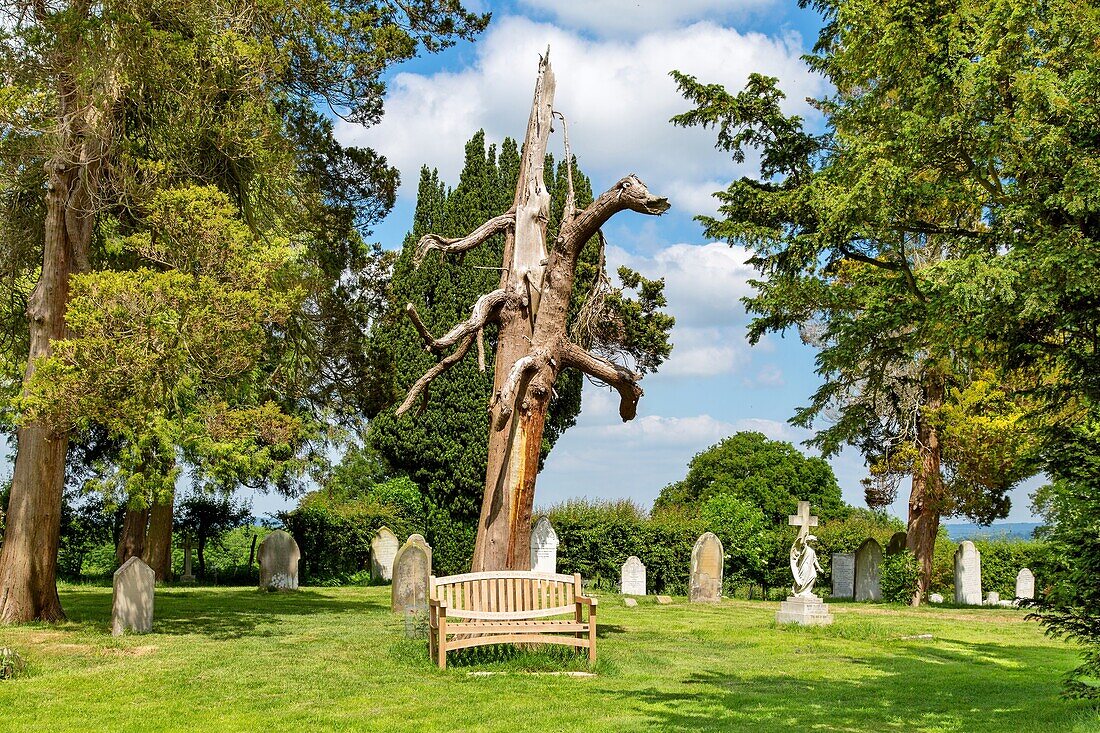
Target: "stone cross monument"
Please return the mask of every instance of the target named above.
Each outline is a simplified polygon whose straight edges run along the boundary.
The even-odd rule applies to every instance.
[[[811,543],[816,540],[815,536],[809,533],[809,529],[818,525],[818,517],[810,515],[810,502],[798,501],[798,514],[789,516],[789,525],[798,527],[798,533],[790,553],[790,565],[794,581],[791,595],[782,605],[776,616],[777,623],[797,623],[801,625],[826,625],[832,623],[833,617],[822,600],[813,591],[817,573],[821,571],[816,552]]]

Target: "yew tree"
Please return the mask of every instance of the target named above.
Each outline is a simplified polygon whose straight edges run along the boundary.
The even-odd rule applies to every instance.
[[[302,308],[278,335],[293,358],[273,349],[286,404],[309,409],[316,401],[353,399],[337,378],[358,365],[355,348],[361,333],[355,277],[343,278],[349,265],[361,264],[368,253],[358,230],[363,221],[391,205],[398,174],[372,151],[341,148],[332,138],[332,125],[317,110],[330,108],[367,125],[379,119],[387,66],[475,35],[489,19],[466,12],[456,0],[352,2],[305,0],[220,3],[112,0],[16,0],[0,8],[0,74],[5,86],[0,102],[0,245],[4,251],[4,329],[12,348],[2,363],[6,399],[33,380],[38,364],[69,331],[66,315],[74,275],[105,269],[133,269],[133,253],[110,251],[111,234],[148,230],[147,211],[156,191],[186,184],[212,185],[229,195],[246,223],[258,231],[281,224],[304,248],[317,276]],[[23,419],[17,426],[13,482],[0,561],[0,623],[63,618],[55,584],[60,510],[70,432],[34,419]]]
[[[928,587],[934,543],[941,516],[966,515],[984,523],[1007,514],[1009,489],[1037,469],[1036,455],[1053,449],[1035,424],[1074,419],[1082,391],[1094,390],[1098,297],[1096,95],[1098,13],[1094,4],[1072,0],[955,0],[946,3],[803,0],[824,15],[824,26],[808,65],[831,83],[836,93],[812,102],[825,118],[821,133],[783,111],[777,80],[753,74],[740,94],[674,74],[695,108],[673,120],[679,124],[717,127],[719,144],[742,162],[750,149],[760,153],[760,174],[735,181],[719,198],[721,216],[701,218],[709,235],[749,245],[761,280],[746,304],[754,317],[750,337],[794,327],[816,349],[822,385],[794,422],[819,427],[814,442],[830,454],[846,444],[859,448],[872,467],[867,501],[880,506],[892,502],[899,475],[909,475],[908,542],[921,564],[918,600]]]
[[[640,291],[635,301],[612,289],[601,267],[588,298],[577,314],[571,314],[578,263],[586,244],[593,238],[603,239],[599,229],[611,216],[626,209],[657,216],[668,209],[668,200],[653,195],[635,175],[626,176],[580,211],[572,185],[572,158],[566,134],[565,155],[568,188],[559,231],[548,239],[551,195],[545,180],[545,153],[555,117],[566,132],[566,119],[553,109],[555,79],[547,55],[541,59],[511,207],[462,237],[423,236],[418,243],[418,262],[438,251],[445,256],[467,253],[499,233],[504,235],[499,287],[476,298],[469,317],[438,337],[430,331],[412,303],[406,309],[428,350],[443,355],[410,388],[396,414],[402,415],[428,396],[428,387],[475,348],[484,362],[484,330],[495,327],[495,362],[489,414],[488,460],[472,566],[474,570],[528,569],[531,515],[548,411],[559,379],[565,370],[575,370],[620,392],[620,415],[625,421],[634,418],[642,391],[639,384],[644,372],[657,367],[670,351],[667,335],[672,319],[660,312],[663,285],[625,272],[624,287]],[[608,358],[619,353],[634,362],[629,367]]]

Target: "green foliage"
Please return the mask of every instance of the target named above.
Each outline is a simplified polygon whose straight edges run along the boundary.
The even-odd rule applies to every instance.
[[[854,553],[865,540],[874,538],[884,549],[893,533],[905,530],[905,524],[898,519],[880,511],[856,508],[850,510],[847,516],[823,522],[811,531],[817,538],[818,559],[825,573],[818,579],[823,588],[830,583],[832,569],[831,563],[833,553]],[[786,544],[789,549],[790,540]]]
[[[209,493],[194,488],[190,494],[175,502],[173,522],[177,534],[189,541],[197,544],[198,562],[198,576],[204,578],[209,574],[206,562],[206,548],[211,543],[217,544],[226,533],[251,523],[251,502],[234,499],[231,495],[223,493]]]
[[[731,496],[761,510],[768,526],[786,526],[788,516],[796,511],[798,500],[810,501],[816,515],[824,521],[845,514],[846,508],[842,501],[839,486],[828,463],[820,458],[807,458],[790,443],[768,440],[763,434],[755,432],[738,432],[695,456],[691,462],[685,479],[665,487],[655,502],[655,510],[676,507],[697,507],[713,496],[723,494]]]
[[[765,560],[765,548],[769,546],[764,516],[760,509],[730,494],[715,494],[702,504],[699,510],[699,520],[722,540],[725,556],[725,567],[724,580],[727,584],[736,585],[743,581],[754,581],[760,578]]]
[[[912,552],[907,549],[900,552],[884,555],[880,567],[880,589],[884,601],[894,603],[909,603],[913,597],[918,587],[918,564],[916,558]]]
[[[26,663],[20,654],[13,649],[6,647],[0,648],[0,680],[11,680],[20,677],[26,669]]]

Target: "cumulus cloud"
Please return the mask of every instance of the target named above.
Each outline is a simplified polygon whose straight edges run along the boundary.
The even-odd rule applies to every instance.
[[[535,11],[547,14],[558,23],[567,27],[596,33],[602,35],[630,35],[646,33],[656,28],[670,28],[694,21],[708,19],[712,21],[742,16],[748,12],[760,9],[772,4],[774,0],[741,0],[735,3],[728,0],[688,0],[645,2],[644,10],[638,0],[602,0],[595,2],[588,0],[521,0],[521,5]]]
[[[714,150],[714,131],[674,128],[668,118],[689,108],[668,74],[673,68],[739,90],[751,71],[778,76],[788,94],[787,111],[813,115],[804,98],[821,93],[823,82],[801,63],[801,38],[795,34],[776,36],[740,32],[708,22],[653,31],[632,39],[589,39],[574,31],[520,17],[498,17],[474,47],[474,61],[463,69],[430,74],[398,73],[391,81],[383,122],[371,129],[340,121],[336,133],[343,143],[370,146],[387,156],[403,173],[405,196],[410,193],[422,163],[439,168],[444,179],[454,182],[461,167],[464,142],[480,127],[493,142],[522,135],[528,114],[538,56],[549,46],[558,83],[555,107],[568,117],[572,147],[599,191],[630,171],[639,174],[655,192],[670,196],[674,207],[693,214],[713,208],[708,195],[748,169],[738,169],[726,155]],[[551,141],[560,156],[561,138]]]

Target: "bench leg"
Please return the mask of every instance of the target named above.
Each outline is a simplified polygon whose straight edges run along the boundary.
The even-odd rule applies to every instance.
[[[588,658],[590,663],[594,663],[596,659],[596,629],[597,631],[595,608],[591,607],[589,613]]]
[[[438,635],[436,644],[438,667],[442,670],[446,670],[446,616],[440,616],[438,623]]]

